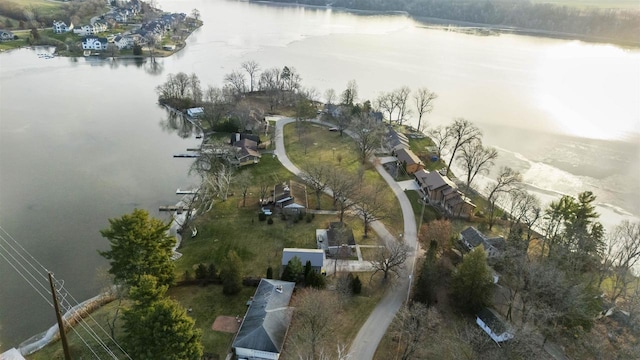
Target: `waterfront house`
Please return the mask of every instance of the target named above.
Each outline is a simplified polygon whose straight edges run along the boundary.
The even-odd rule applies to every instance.
[[[5,30],[0,29],[0,41],[4,41],[13,40],[15,39],[15,36],[11,31]]]
[[[470,251],[479,246],[483,246],[485,252],[488,258],[493,258],[502,254],[506,247],[506,241],[501,237],[489,238],[472,226],[467,228],[460,233],[462,243],[464,244],[466,248]]]
[[[424,169],[424,163],[409,149],[401,148],[395,151],[395,155],[399,166],[403,166],[407,174],[414,174],[416,171]]]
[[[387,148],[392,153],[397,151],[400,149],[410,149],[409,140],[404,134],[398,132],[391,127],[390,127],[385,139]]]
[[[119,50],[128,49],[132,48],[134,44],[133,38],[126,36],[118,35],[114,37],[113,42],[118,48]]]
[[[107,48],[107,44],[108,42],[106,38],[90,37],[86,37],[82,42],[82,46],[83,50],[95,50],[99,51],[106,50]]]
[[[52,29],[54,33],[59,34],[69,32],[73,30],[73,23],[71,23],[68,27],[65,22],[53,20],[53,24]]]
[[[288,306],[296,283],[276,280],[261,279],[240,326],[232,345],[233,350],[237,359],[268,360],[275,360],[279,358],[281,353],[292,317],[292,309]]]
[[[447,214],[458,217],[469,218],[476,207],[458,188],[456,184],[447,177],[436,171],[428,172],[422,168],[414,173],[415,179],[429,203],[440,208]]]

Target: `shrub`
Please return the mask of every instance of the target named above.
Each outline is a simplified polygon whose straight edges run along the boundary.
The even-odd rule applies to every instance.
[[[362,283],[358,276],[356,275],[353,279],[352,283],[351,284],[351,289],[353,294],[360,294],[362,289]]]
[[[273,224],[274,221],[273,220],[270,216],[267,221],[267,222],[269,225]]]
[[[273,269],[270,265],[267,269],[266,276],[267,279],[273,279]]]
[[[313,216],[312,218],[311,214],[307,214],[306,218],[306,222],[309,223],[313,220]]]
[[[262,212],[261,211],[258,215],[259,221],[265,221],[267,218],[266,214]]]
[[[199,280],[206,279],[208,274],[207,272],[207,268],[204,263],[200,263],[196,269],[195,272],[195,278]]]

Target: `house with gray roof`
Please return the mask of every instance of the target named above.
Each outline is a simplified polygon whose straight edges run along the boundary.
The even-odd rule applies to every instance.
[[[514,336],[507,323],[500,318],[494,311],[488,308],[484,308],[479,311],[476,317],[476,323],[497,343],[503,342],[512,339]]]
[[[292,309],[288,307],[296,283],[269,279],[262,279],[259,284],[234,340],[232,346],[237,359],[256,360],[278,359],[283,347],[292,316]]]
[[[429,172],[423,169],[419,169],[414,173],[415,179],[424,194],[429,201],[430,204],[438,206],[448,214],[465,218],[469,218],[476,207],[458,188],[458,187],[452,180],[436,171]]]
[[[303,266],[305,266],[307,262],[311,262],[311,269],[317,273],[322,273],[325,259],[325,253],[323,249],[312,249],[290,248],[284,248],[283,251],[281,264],[283,269],[288,265],[289,261],[295,257],[299,259]]]
[[[468,227],[460,233],[462,242],[468,249],[470,251],[479,246],[483,246],[488,258],[493,258],[502,254],[506,247],[506,241],[501,237],[488,238],[482,233],[474,227]]]

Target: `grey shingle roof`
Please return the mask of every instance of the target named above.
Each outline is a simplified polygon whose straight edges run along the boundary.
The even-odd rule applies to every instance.
[[[248,309],[233,344],[233,348],[244,348],[274,353],[278,353],[281,351],[290,322],[292,313],[288,305],[296,283],[283,281],[266,279],[262,279],[257,289],[251,304]]]

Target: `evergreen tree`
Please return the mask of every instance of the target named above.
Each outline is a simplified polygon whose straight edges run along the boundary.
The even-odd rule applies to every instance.
[[[362,289],[362,283],[358,276],[356,275],[353,279],[352,283],[351,284],[352,293],[356,295],[360,294]]]
[[[242,264],[241,260],[234,250],[230,250],[223,264],[220,276],[222,280],[223,288],[223,293],[226,295],[232,295],[236,294],[240,292],[242,288]]]
[[[155,277],[160,285],[169,285],[173,283],[175,266],[171,258],[176,239],[168,234],[169,226],[158,219],[150,217],[147,211],[136,209],[130,214],[123,215],[121,218],[109,219],[110,227],[99,232],[108,239],[112,249],[98,252],[109,261],[111,266],[109,273],[113,274],[116,284],[136,285],[142,275],[151,275]]]
[[[436,260],[437,242],[438,241],[432,240],[419,274],[416,282],[415,295],[415,300],[429,306],[433,305],[436,300],[436,289],[438,282],[438,277]]]
[[[267,279],[273,279],[273,269],[270,265],[267,269],[266,276]]]
[[[131,287],[130,296],[133,301],[133,305],[125,311],[123,316],[124,322],[123,328],[126,335],[123,339],[123,343],[127,352],[133,359],[144,360],[160,359],[167,360],[199,360],[204,352],[201,343],[201,332],[195,328],[195,321],[187,315],[184,309],[175,300],[164,297],[167,287],[159,284],[153,276],[144,275],[139,278],[138,285]]]
[[[196,279],[201,280],[202,280],[206,279],[207,275],[207,268],[205,264],[201,263],[200,263],[196,269],[195,271],[195,275]]]
[[[288,263],[282,275],[282,280],[286,281],[297,282],[295,283],[301,282],[304,278],[304,269],[300,260],[298,257],[293,257]]]
[[[473,314],[491,303],[491,299],[493,294],[493,283],[491,273],[486,261],[486,255],[482,247],[478,247],[466,255],[452,278],[452,296],[456,304],[460,310]]]

